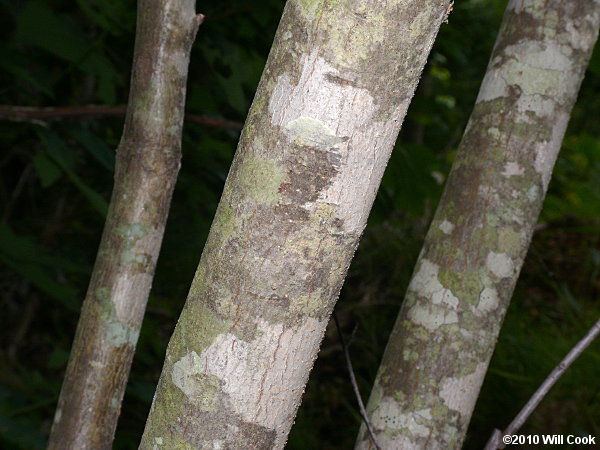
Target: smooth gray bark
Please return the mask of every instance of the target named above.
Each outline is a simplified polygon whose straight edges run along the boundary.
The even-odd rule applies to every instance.
[[[123,135],[117,151],[114,189],[100,246],[78,325],[48,444],[48,449],[111,449],[121,404],[151,285],[173,190],[180,165],[181,136],[189,55],[202,16],[196,16],[194,9],[195,0],[171,1],[139,0],[137,26],[130,95]]]
[[[240,142],[190,293],[169,346],[163,370],[141,444],[141,449],[218,448],[283,448],[330,315],[371,208],[381,177],[439,26],[446,15],[450,1],[426,0],[356,0],[324,1],[290,0],[287,4]]]
[[[385,449],[460,449],[507,308],[531,238],[561,143],[600,25],[600,2],[571,0],[510,0],[473,113],[468,124],[439,206],[428,233],[400,313],[388,343],[367,408],[379,444]],[[356,444],[357,449],[373,448],[363,426]]]

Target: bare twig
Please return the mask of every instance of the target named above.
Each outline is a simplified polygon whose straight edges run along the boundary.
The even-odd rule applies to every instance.
[[[42,107],[44,108],[4,105],[0,105],[0,120],[4,120],[22,122],[44,123],[50,121],[73,117],[99,117],[124,116],[126,112],[126,105],[109,106],[105,105],[74,106],[56,107]],[[188,122],[194,123],[208,127],[238,131],[242,129],[243,124],[233,121],[223,120],[202,115],[186,114],[184,119]]]
[[[502,449],[506,446],[500,439],[502,436],[511,435],[517,432],[556,382],[581,353],[589,346],[600,333],[600,318],[591,328],[587,334],[574,346],[566,356],[554,369],[541,385],[522,409],[504,431],[494,430],[494,431],[484,450],[491,450]]]
[[[378,444],[371,424],[368,417],[357,383],[351,361],[349,351],[349,347],[353,340],[358,327],[358,323],[354,328],[349,341],[346,343],[336,315],[334,311],[333,317],[340,340],[344,351],[345,361],[349,374],[351,383],[359,406],[359,411],[366,426],[370,437],[377,450],[381,450],[381,448]]]

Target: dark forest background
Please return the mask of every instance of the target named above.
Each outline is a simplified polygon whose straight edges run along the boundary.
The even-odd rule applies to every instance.
[[[80,308],[91,273],[112,186],[114,155],[123,127],[123,117],[77,117],[15,122],[8,108],[1,107],[0,120],[0,449],[43,449],[48,434]],[[365,401],[417,255],[477,94],[506,2],[490,0],[462,0],[456,3],[447,25],[443,25],[413,101],[336,310],[346,337],[359,325],[350,351]],[[465,448],[481,448],[494,427],[505,427],[543,379],[600,315],[600,53],[597,49],[587,72],[537,229],[476,409]],[[0,104],[39,107],[126,104],[135,28],[135,1],[102,0],[0,0]],[[183,160],[156,275],[117,431],[114,449],[137,448],[170,335],[187,294],[236,147],[239,131],[187,122],[183,138]],[[197,10],[207,15],[192,52],[187,103],[188,113],[243,123],[267,56],[283,6],[284,0],[198,1]],[[351,449],[360,421],[335,327],[330,326],[288,443],[288,449]],[[524,433],[558,433],[600,436],[600,344],[596,343],[575,363],[527,423]]]

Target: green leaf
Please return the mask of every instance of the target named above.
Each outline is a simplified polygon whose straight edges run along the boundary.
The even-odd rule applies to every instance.
[[[12,270],[31,282],[34,285],[52,297],[59,301],[69,309],[76,312],[79,308],[79,304],[76,300],[76,295],[77,291],[72,287],[58,282],[53,279],[46,270],[39,265],[34,263],[19,262],[5,258],[4,255],[0,255],[0,261],[2,262]]]
[[[115,152],[109,148],[101,138],[84,128],[78,127],[74,127],[68,130],[69,134],[74,138],[103,166],[110,171],[114,171],[115,159]]]
[[[94,209],[101,214],[105,218],[108,210],[108,202],[99,194],[87,185],[76,173],[74,169],[75,163],[75,154],[57,134],[50,130],[38,128],[37,133],[46,147],[46,150],[54,162],[60,167],[73,183],[82,193],[88,200]]]
[[[30,1],[25,3],[17,20],[15,38],[24,44],[35,46],[68,61],[75,62],[80,60],[90,47],[85,38],[83,33],[70,16],[56,14],[46,2]]]
[[[54,131],[44,128],[36,127],[36,132],[43,144],[48,155],[62,167],[66,170],[73,171],[76,165],[76,155]]]
[[[28,58],[19,53],[7,48],[0,48],[0,68],[9,73],[19,80],[23,80],[31,85],[31,86],[47,95],[49,97],[53,99],[54,95],[50,85],[43,75],[36,74],[32,72]]]
[[[0,254],[4,254],[5,257],[14,261],[31,262],[54,269],[58,268],[63,269],[69,272],[87,274],[91,273],[91,267],[88,265],[70,261],[56,256],[48,256],[47,251],[36,243],[31,237],[16,235],[9,226],[0,225]]]
[[[98,84],[97,93],[102,102],[111,104],[116,101],[116,85],[121,83],[121,76],[98,45],[89,41],[80,26],[74,21],[72,16],[56,13],[44,2],[34,1],[26,3],[17,19],[15,37],[21,43],[39,48],[53,55],[69,62],[81,70],[98,77]]]
[[[18,273],[37,287],[65,305],[71,310],[78,311],[79,305],[76,299],[77,290],[68,284],[57,282],[53,274],[58,268],[75,273],[90,273],[92,269],[88,266],[69,261],[53,256],[48,256],[44,250],[36,244],[32,238],[15,235],[9,227],[0,225],[0,261],[14,271]]]
[[[422,215],[427,201],[434,203],[439,197],[441,190],[441,186],[432,173],[440,170],[440,165],[434,154],[425,146],[413,144],[400,146],[395,149],[393,159],[391,159],[381,185],[392,198],[397,210],[406,211],[416,216]]]
[[[33,159],[33,163],[36,170],[39,176],[41,181],[42,187],[46,188],[50,186],[56,182],[61,176],[62,172],[58,166],[50,160],[50,158],[43,152],[38,152]]]
[[[45,449],[45,440],[40,432],[36,427],[32,426],[32,421],[26,417],[10,418],[0,413],[0,434],[3,442],[7,445],[10,443],[11,447],[6,446],[2,448],[8,448],[28,450]]]

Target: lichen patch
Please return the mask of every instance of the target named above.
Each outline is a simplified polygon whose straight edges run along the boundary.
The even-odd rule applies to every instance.
[[[444,305],[451,308],[456,308],[459,303],[458,298],[452,294],[451,290],[446,288],[440,283],[438,278],[439,272],[439,266],[425,259],[421,263],[418,271],[414,276],[410,283],[408,290],[414,292],[419,296],[430,300],[437,305]]]
[[[445,219],[440,223],[439,228],[444,234],[450,235],[454,229],[456,227],[451,222]]]
[[[296,355],[304,353],[304,348],[318,345],[322,336],[317,330],[324,330],[325,324],[313,318],[305,318],[302,324],[286,328],[282,323],[271,324],[263,320],[258,320],[256,338],[248,342],[231,333],[224,333],[217,336],[209,347],[199,355],[192,351],[175,363],[171,375],[172,382],[194,403],[206,401],[204,392],[207,379],[215,386],[214,396],[223,395],[229,399],[234,412],[247,422],[265,427],[278,433],[275,448],[281,448],[287,436],[280,431],[288,428],[281,422],[292,419],[281,412],[294,410],[303,390],[305,380],[304,375],[309,373],[313,360],[298,360]]]
[[[518,163],[514,162],[507,162],[505,165],[504,170],[501,174],[505,176],[506,177],[516,176],[520,176],[524,175],[525,171],[524,167],[520,166]]]
[[[468,418],[471,414],[479,393],[479,388],[483,380],[487,366],[487,363],[479,363],[472,373],[462,377],[445,377],[441,383],[440,396],[443,400],[445,405],[449,408],[460,413],[463,418]]]
[[[297,145],[315,147],[325,151],[332,149],[340,148],[341,144],[347,139],[341,138],[335,135],[334,131],[319,120],[307,117],[300,117],[288,123],[285,127],[293,142]]]
[[[486,258],[486,266],[491,273],[498,278],[506,278],[512,276],[514,272],[514,263],[510,256],[504,253],[489,252]]]
[[[53,422],[56,424],[58,424],[60,421],[62,417],[62,409],[58,407],[55,413]]]
[[[479,300],[477,307],[478,310],[486,313],[490,312],[494,310],[498,307],[500,300],[498,293],[494,288],[487,287],[483,289],[480,295]]]
[[[440,326],[458,323],[458,317],[457,313],[446,308],[435,305],[425,305],[418,303],[408,311],[407,315],[413,322],[424,327],[429,331],[433,331],[439,328]]]
[[[298,74],[284,73],[277,76],[273,92],[268,101],[268,108],[271,126],[282,128],[289,143],[281,142],[285,149],[290,144],[326,152],[328,160],[335,169],[335,174],[328,179],[325,188],[319,192],[318,198],[302,204],[306,211],[313,213],[323,204],[333,205],[345,231],[352,233],[361,233],[368,219],[362,205],[369,204],[374,200],[390,149],[396,138],[396,132],[389,124],[389,119],[397,121],[396,117],[386,117],[386,121],[377,121],[378,107],[370,91],[360,86],[347,73],[342,73],[315,50],[303,56],[303,64]],[[403,115],[400,107],[395,114]],[[288,151],[298,152],[297,148]]]
[[[398,431],[404,429],[408,429],[411,435],[415,437],[426,437],[430,432],[428,427],[421,423],[431,420],[431,413],[429,409],[425,409],[407,413],[402,413],[401,406],[393,397],[385,396],[381,401],[372,416],[372,422],[375,427],[379,429]]]
[[[204,411],[209,411],[213,409],[215,399],[215,395],[220,386],[220,381],[217,377],[206,374],[203,365],[203,360],[194,350],[178,360],[173,366],[171,373],[171,380],[186,396],[188,400]]]
[[[118,320],[108,320],[107,322],[105,334],[107,340],[112,346],[119,347],[123,345],[130,345],[132,346],[136,344],[139,334],[139,330],[132,329]]]

